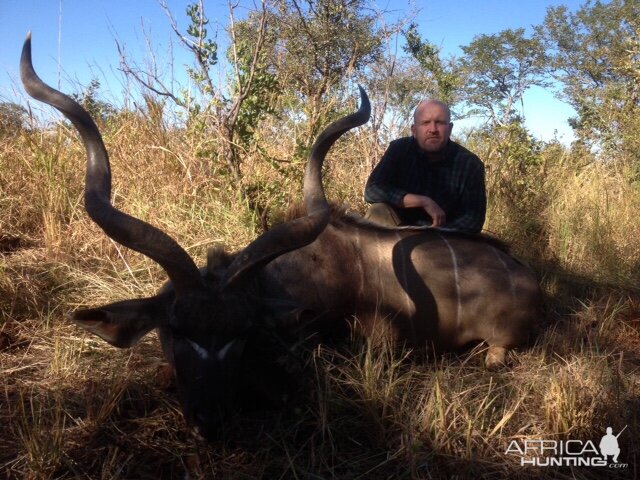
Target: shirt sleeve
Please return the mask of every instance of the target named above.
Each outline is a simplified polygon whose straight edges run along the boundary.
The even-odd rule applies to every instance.
[[[487,203],[485,185],[485,171],[483,163],[479,162],[470,172],[468,180],[468,184],[463,191],[462,196],[462,210],[464,214],[446,223],[445,228],[471,233],[479,233],[482,229],[485,220]]]
[[[365,199],[368,203],[385,203],[399,207],[403,207],[403,198],[409,192],[396,186],[399,182],[397,181],[400,173],[397,163],[401,161],[402,149],[400,143],[394,141],[389,145],[382,158],[371,174],[367,182],[364,193]]]

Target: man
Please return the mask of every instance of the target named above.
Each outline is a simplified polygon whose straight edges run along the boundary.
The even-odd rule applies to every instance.
[[[613,455],[613,462],[618,464],[618,457],[620,453],[620,450],[617,438],[617,436],[613,435],[613,431],[611,427],[607,427],[606,431],[606,435],[602,437],[599,447],[605,461],[607,461],[609,455]]]
[[[450,109],[446,104],[435,100],[421,101],[416,108],[410,137],[401,138],[391,142],[382,159],[370,175],[365,190],[365,200],[372,204],[366,216],[369,220],[391,226],[406,225],[426,225],[476,234],[482,230],[486,212],[486,197],[484,177],[484,165],[478,157],[450,139],[453,124],[450,119]]]

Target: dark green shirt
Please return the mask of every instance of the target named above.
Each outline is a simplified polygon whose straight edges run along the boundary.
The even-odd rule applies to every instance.
[[[424,195],[430,197],[444,210],[446,217],[444,228],[478,234],[482,230],[486,213],[486,196],[483,163],[476,155],[453,141],[449,141],[442,161],[430,161],[413,137],[405,137],[391,142],[384,155],[369,177],[365,190],[365,200],[370,203],[385,203],[395,206],[404,223],[418,225],[431,225],[431,219],[423,208],[404,209],[402,201],[404,196],[409,193]]]

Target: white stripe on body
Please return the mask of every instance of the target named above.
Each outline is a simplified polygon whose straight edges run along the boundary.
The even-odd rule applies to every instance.
[[[491,248],[495,255],[506,270],[509,281],[511,297],[512,301],[512,305],[515,309],[516,303],[516,296],[515,283],[512,278],[511,271],[504,259],[503,256],[499,250],[492,246]]]
[[[384,281],[382,277],[382,273],[384,270],[384,245],[380,240],[379,235],[376,231],[375,236],[375,244],[377,264],[376,267],[376,275],[378,288],[376,289],[380,296],[376,300],[378,306],[383,305],[384,303]]]
[[[457,300],[456,319],[456,326],[460,327],[462,308],[460,286],[460,282],[458,264],[457,257],[453,248],[446,238],[440,235],[440,239],[441,238],[448,248],[451,256],[453,267],[454,280]]]
[[[355,245],[358,253],[357,257],[357,267],[359,275],[359,282],[358,297],[360,300],[363,296],[365,281],[365,275],[363,265],[363,261],[360,233],[360,229],[355,229]]]

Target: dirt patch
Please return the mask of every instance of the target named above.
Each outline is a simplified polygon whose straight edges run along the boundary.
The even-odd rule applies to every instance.
[[[0,254],[9,254],[21,249],[30,247],[34,243],[29,240],[22,237],[10,235],[0,235]]]
[[[18,334],[10,333],[3,331],[0,334],[0,352],[7,352],[23,348],[27,346],[29,342],[20,337]]]

